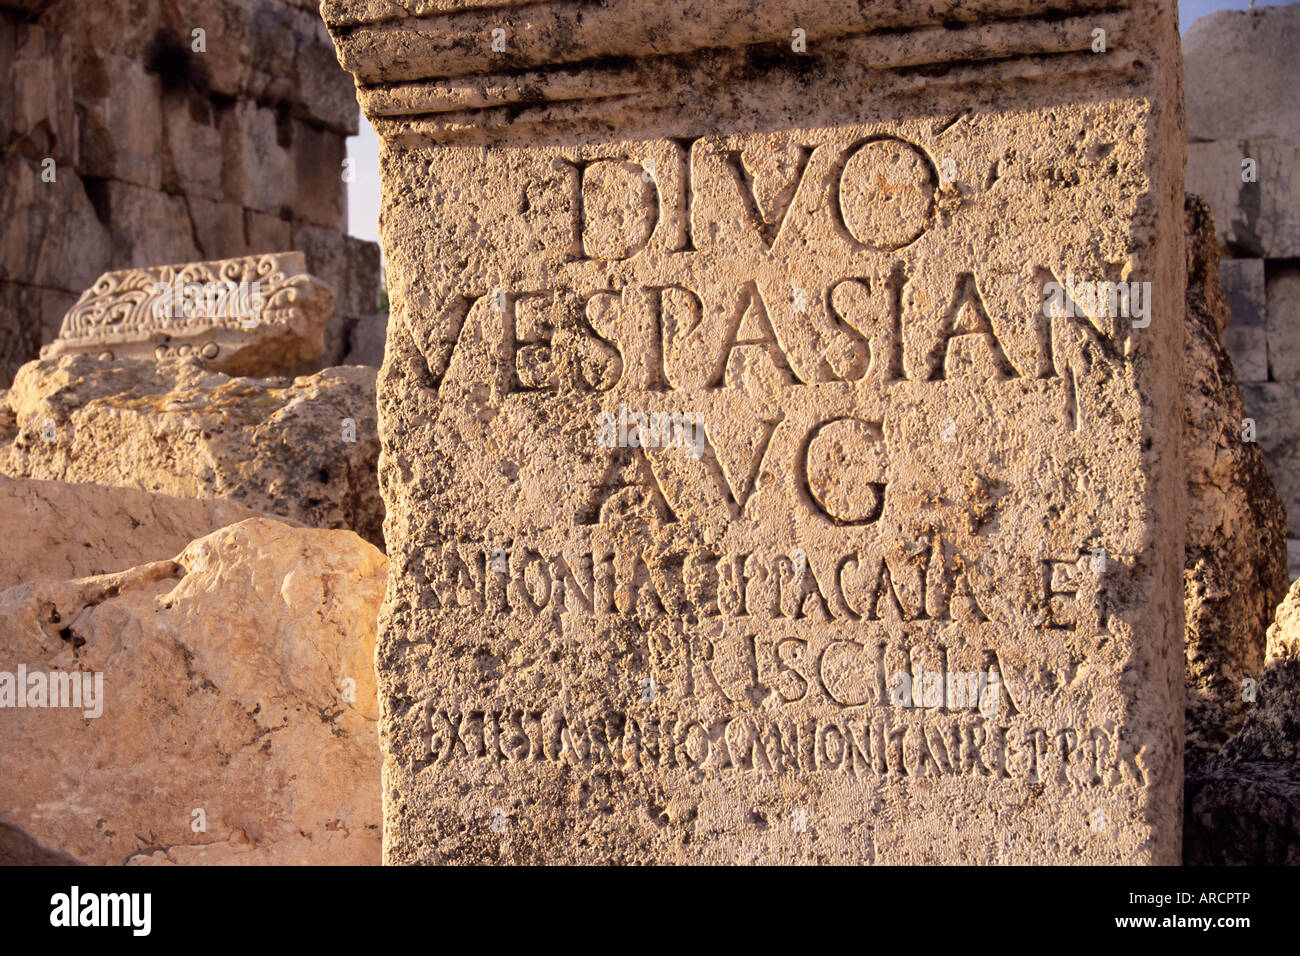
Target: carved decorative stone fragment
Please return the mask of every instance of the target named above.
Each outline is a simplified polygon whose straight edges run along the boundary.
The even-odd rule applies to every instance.
[[[324,331],[333,309],[332,287],[307,273],[303,253],[287,252],[222,260],[104,273],[66,314],[57,340],[40,351],[44,360],[70,353],[90,353],[108,360],[116,358],[201,358],[209,368],[234,375],[268,374],[325,352]]]

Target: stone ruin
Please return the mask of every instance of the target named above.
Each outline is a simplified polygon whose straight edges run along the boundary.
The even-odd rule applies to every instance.
[[[1289,515],[1290,576],[1300,576],[1300,363],[1300,108],[1296,96],[1300,75],[1300,3],[1241,11],[1221,11],[1196,21],[1184,36],[1188,134],[1187,190],[1205,197],[1213,214],[1222,255],[1222,283],[1231,303],[1232,322],[1223,336],[1241,382],[1246,407]]]
[[[1287,577],[1280,565],[1278,535],[1286,534],[1291,578],[1300,573],[1300,487],[1296,480],[1300,370],[1296,357],[1300,336],[1300,114],[1293,91],[1300,85],[1300,4],[1212,14],[1194,23],[1184,37],[1188,122],[1188,189],[1206,197],[1206,219],[1218,225],[1200,246],[1216,244],[1221,257],[1223,340],[1232,361],[1218,363],[1221,380],[1235,366],[1242,399],[1230,401],[1217,426],[1226,433],[1240,420],[1242,444],[1224,439],[1200,444],[1200,461],[1214,448],[1216,465],[1200,473],[1203,498],[1220,502],[1192,531],[1187,562],[1188,741],[1184,820],[1184,862],[1190,865],[1300,865],[1300,765],[1295,718],[1300,701],[1300,592],[1295,587],[1281,600]],[[1264,641],[1260,628],[1260,606],[1277,611]],[[1267,476],[1241,450],[1261,449],[1254,457],[1267,464]],[[1196,376],[1210,363],[1188,361]],[[1189,421],[1196,417],[1189,383]],[[1265,487],[1274,481],[1282,497]]]
[[[1246,690],[1259,678],[1265,662],[1265,633],[1287,589],[1285,511],[1258,444],[1242,440],[1241,425],[1245,413],[1237,377],[1222,340],[1231,326],[1228,302],[1218,279],[1221,272],[1213,219],[1204,200],[1189,195],[1185,208],[1187,260],[1186,341],[1183,364],[1186,411],[1183,441],[1189,503],[1184,558],[1184,639],[1186,699],[1183,760],[1189,780],[1201,774],[1257,705]]]
[[[1070,1],[1049,16],[1024,0],[862,5],[843,0],[610,2],[584,9],[529,3],[403,10],[362,0],[325,0],[321,12],[379,137],[394,321],[383,370],[336,366],[349,289],[307,249],[209,262],[164,256],[90,277],[0,402],[0,527],[21,545],[0,570],[0,709],[15,672],[105,678],[83,711],[0,710],[10,745],[0,750],[0,863],[378,863],[412,863],[1179,863],[1293,862],[1300,773],[1291,727],[1300,689],[1300,589],[1285,595],[1285,514],[1258,445],[1242,439],[1234,324],[1211,204],[1183,193],[1180,58],[1173,0]],[[315,99],[316,45],[305,43],[282,76],[242,52],[227,63],[256,98]],[[291,18],[296,36],[317,37],[292,4],[252,6]],[[237,37],[245,16],[220,5],[222,29]],[[49,815],[50,792],[88,813]],[[237,295],[265,274],[270,296]]]
[[[60,335],[0,393],[0,528],[10,545],[0,576],[0,864],[194,865],[199,864],[374,864],[380,861],[380,800],[373,653],[378,606],[387,582],[375,458],[374,368],[347,365],[292,379],[281,373],[323,354],[333,295],[329,286],[307,273],[301,252],[108,273],[67,313]]]
[[[304,374],[337,364],[379,364],[385,320],[380,313],[380,261],[378,245],[347,236],[345,140],[358,132],[358,106],[348,75],[340,69],[313,0],[3,0],[0,4],[0,175],[8,186],[0,194],[0,388],[58,332],[60,321],[83,291],[108,272],[294,250],[304,253],[308,271],[333,287],[335,312],[326,327],[324,353],[293,370]]]
[[[378,245],[347,236],[345,140],[359,128],[357,101],[312,1],[294,0],[0,0],[0,219],[0,528],[9,542],[0,593],[0,863],[188,864],[374,864],[380,861],[380,801],[373,658],[377,610],[386,583],[373,388],[384,337]]]
[[[607,3],[587,10],[515,2],[485,9],[401,13],[358,0],[326,0],[321,9],[383,145],[384,236],[394,316],[378,393],[392,584],[380,618],[378,665],[384,717],[387,862],[1178,862],[1183,718],[1180,588],[1187,495],[1179,453],[1184,299],[1181,79],[1173,2],[1072,3],[1048,18],[1024,0],[973,0],[920,11],[905,3]],[[600,418],[632,419],[625,444],[597,442]]]

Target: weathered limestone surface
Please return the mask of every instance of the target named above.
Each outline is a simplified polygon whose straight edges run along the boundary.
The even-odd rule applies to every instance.
[[[1192,864],[1225,865],[1300,865],[1300,582],[1296,582],[1277,609],[1276,619],[1268,632],[1267,659],[1243,728],[1227,742],[1207,770],[1188,779],[1185,862]]]
[[[76,298],[104,272],[298,249],[306,253],[308,270],[334,287],[337,307],[326,330],[326,354],[293,370],[302,375],[344,361],[354,325],[378,313],[379,282],[378,247],[347,236],[346,137],[357,133],[358,110],[352,78],[340,68],[316,5],[309,0],[63,0],[14,6],[0,3],[0,177],[6,185],[0,199],[0,387],[58,333],[59,322]]]
[[[1300,490],[1300,265],[1293,261],[1256,261],[1260,267],[1268,346],[1269,373],[1267,380],[1242,385],[1248,413],[1257,421],[1259,443],[1280,491],[1289,517],[1290,548],[1298,555],[1290,563],[1291,578],[1300,577]]]
[[[387,314],[380,312],[380,253],[378,244],[322,228],[304,227],[294,233],[295,247],[303,251],[315,274],[325,278],[338,292],[334,305],[334,316],[325,329],[326,353],[332,364],[365,364],[377,367],[381,363]],[[376,338],[379,343],[377,350],[365,344]],[[305,366],[298,374],[314,371],[315,367]]]
[[[255,510],[323,528],[348,528],[382,548],[383,506],[376,477],[378,450],[373,368],[344,366],[295,379],[236,378],[207,370],[195,359],[102,361],[85,354],[29,363],[21,368],[0,409],[0,471],[11,476],[120,486],[182,497],[231,499]]]
[[[1180,857],[1183,689],[1181,569],[1185,528],[1181,88],[1173,2],[1061,3],[1049,19],[1024,0],[862,4],[846,2],[525,4],[405,13],[371,0],[326,0],[322,11],[382,141],[383,233],[394,314],[379,384],[382,484],[394,578],[383,609],[378,657],[384,755],[385,857],[389,862],[1176,862]],[[1148,282],[1138,317],[1099,307],[1088,282]],[[662,413],[633,443],[625,416]],[[1048,283],[1069,283],[1075,310]]]
[[[1189,147],[1187,177],[1189,190],[1205,197],[1214,213],[1221,248],[1225,253],[1224,282],[1232,303],[1232,322],[1224,339],[1240,379],[1248,415],[1257,422],[1259,441],[1289,516],[1290,576],[1300,576],[1300,360],[1300,166],[1300,107],[1291,91],[1300,86],[1300,3],[1238,11],[1221,11],[1199,19],[1185,34]]]
[[[346,364],[378,366],[382,363],[387,336],[388,313],[376,313],[368,318],[361,320],[353,326],[349,341],[349,350],[345,360]]]
[[[1300,257],[1300,110],[1294,92],[1300,85],[1300,3],[1241,11],[1221,11],[1195,21],[1182,41],[1187,61],[1188,159],[1188,189],[1208,199],[1224,246],[1238,255],[1271,258]],[[1243,177],[1242,161],[1255,160],[1257,174],[1252,181]]]
[[[344,135],[355,135],[359,124],[348,76],[339,70],[315,4],[292,0],[120,0],[100,0],[96,3],[33,3],[34,25],[74,46],[78,56],[93,57],[93,63],[118,57],[140,64],[168,87],[190,87],[231,99],[246,99],[281,105],[293,117]],[[193,28],[203,28],[206,52],[194,51]]]
[[[1187,123],[1188,139],[1193,142],[1232,139],[1241,135],[1264,134],[1282,129],[1300,130],[1300,104],[1293,93],[1300,87],[1300,59],[1295,54],[1300,45],[1300,4],[1262,6],[1246,11],[1221,10],[1196,20],[1182,39],[1184,54],[1191,69],[1186,74]],[[1275,170],[1294,175],[1296,170]]]
[[[255,517],[195,540],[174,558],[95,578],[35,580],[0,592],[0,672],[102,674],[102,713],[96,717],[74,707],[3,708],[4,747],[0,749],[0,863],[53,858],[90,864],[376,864],[380,862],[378,714],[372,665],[376,616],[387,578],[384,555],[350,532],[305,529]]]
[[[105,273],[86,291],[64,318],[58,339],[40,351],[43,360],[67,354],[88,353],[110,361],[114,358],[162,358],[196,356],[209,369],[234,375],[272,374],[325,353],[324,332],[333,310],[333,291],[327,284],[306,273],[303,253],[291,252],[200,263],[193,263]]]
[[[1287,591],[1286,514],[1257,443],[1243,441],[1244,408],[1232,362],[1219,339],[1229,325],[1229,311],[1219,281],[1219,257],[1212,218],[1204,201],[1191,195],[1186,202],[1188,271],[1186,352],[1184,360],[1187,414],[1185,442],[1189,500],[1184,578],[1186,674],[1186,766],[1189,774],[1200,771],[1241,724],[1253,705],[1243,700],[1243,681],[1258,679],[1264,660],[1265,635],[1275,608]]]
[[[1300,130],[1289,135],[1189,144],[1188,189],[1203,191],[1221,225],[1219,229],[1222,244],[1236,256],[1281,259],[1300,257],[1300,185],[1296,171],[1300,166],[1300,134]],[[1254,160],[1259,171],[1257,181],[1242,181],[1244,159]]]
[[[1296,537],[1300,530],[1295,526],[1300,517],[1300,379],[1294,380],[1242,384],[1246,413],[1256,423],[1258,443],[1268,463],[1275,484],[1283,500],[1288,516],[1289,545],[1300,545]],[[1291,571],[1293,578],[1300,575],[1300,563],[1292,562]]]
[[[0,477],[0,539],[6,542],[0,562],[0,590],[37,578],[78,578],[113,573],[176,555],[191,541],[226,526],[258,514],[232,501],[183,499],[124,488]]]

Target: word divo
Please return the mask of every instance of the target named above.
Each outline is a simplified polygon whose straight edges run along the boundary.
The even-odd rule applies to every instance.
[[[617,414],[603,410],[597,417],[596,424],[597,430],[596,439],[598,447],[683,448],[689,457],[700,459],[704,453],[705,439],[703,428],[703,414],[696,412],[629,412],[625,405],[620,405]]]
[[[260,281],[236,282],[232,280],[184,283],[178,276],[172,283],[155,283],[150,292],[156,297],[150,306],[153,318],[254,318],[260,315],[263,305]]]
[[[61,708],[82,709],[84,717],[93,719],[102,716],[104,704],[103,689],[103,672],[28,672],[25,665],[19,665],[16,673],[0,671],[0,708]]]

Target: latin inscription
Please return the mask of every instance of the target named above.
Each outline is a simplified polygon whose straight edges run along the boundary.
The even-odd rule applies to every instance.
[[[633,771],[676,769],[714,773],[792,774],[829,773],[860,780],[960,776],[1063,784],[1074,790],[1146,785],[1142,751],[1113,730],[1097,727],[1038,727],[1026,724],[1012,728],[971,717],[798,720],[745,715],[717,720],[674,717],[652,712],[613,711],[602,714],[577,714],[560,706],[435,710],[431,716],[427,760],[435,764],[468,761],[491,763],[552,763],[586,769],[605,768]]]
[[[607,0],[595,18],[504,0],[519,29],[508,63],[473,66],[425,16],[335,31],[356,60],[363,97],[384,140],[385,236],[394,306],[378,393],[390,576],[376,653],[384,699],[385,853],[392,862],[811,863],[1176,862],[1180,735],[1178,588],[1186,481],[1179,468],[1181,284],[1176,24],[1168,2],[1102,13],[1115,54],[1091,53],[1089,18],[1047,16],[1021,0],[976,4],[951,23],[931,10],[904,30],[878,10],[853,29],[802,24],[792,53],[788,31],[697,4],[648,56],[636,43],[645,3]],[[573,31],[601,41],[609,56],[574,60]],[[827,24],[872,6],[832,0]]]
[[[429,599],[435,608],[493,615],[556,613],[586,617],[693,614],[696,620],[745,618],[859,622],[952,621],[978,623],[991,620],[1000,581],[978,571],[978,565],[937,538],[884,550],[868,549],[837,555],[802,557],[782,554],[742,553],[719,554],[705,550],[645,552],[608,543],[571,546],[557,552],[514,541],[498,550],[476,543],[432,545],[422,551],[421,572],[429,584]],[[1069,631],[1101,627],[1102,573],[1093,570],[1095,559],[1091,554],[1069,560],[1023,559],[1044,629]]]
[[[414,332],[430,373],[426,384],[437,389],[453,368],[462,343],[487,346],[499,394],[548,390],[712,391],[744,387],[746,369],[757,364],[785,387],[833,382],[931,382],[972,376],[989,379],[1061,379],[1081,342],[1113,358],[1105,315],[1077,309],[1044,315],[1045,286],[1057,277],[1042,265],[1021,276],[980,276],[980,262],[935,264],[915,275],[894,255],[915,243],[933,225],[938,184],[933,161],[920,146],[892,137],[876,137],[845,146],[799,147],[786,170],[775,170],[760,191],[745,152],[698,140],[672,143],[673,185],[660,185],[654,164],[621,154],[604,159],[560,160],[567,172],[568,247],[564,257],[570,268],[641,261],[706,260],[717,251],[692,225],[698,176],[729,193],[735,231],[755,262],[781,262],[798,256],[787,238],[796,219],[814,220],[840,240],[845,258],[868,252],[860,272],[836,277],[813,289],[742,274],[704,288],[689,281],[583,284],[591,269],[574,271],[574,281],[547,287],[465,288],[434,304],[430,323]]]
[[[1107,590],[1088,541],[1065,553],[1009,555],[998,567],[982,568],[972,534],[992,518],[1006,489],[980,477],[960,534],[937,523],[889,521],[903,428],[897,398],[922,407],[975,391],[1024,397],[1053,407],[1061,430],[1080,431],[1079,377],[1121,361],[1107,313],[1043,308],[1056,274],[1046,264],[1022,263],[1014,275],[987,269],[978,255],[917,258],[910,252],[940,220],[946,200],[934,158],[901,136],[871,136],[765,152],[730,140],[678,140],[658,144],[654,158],[627,149],[557,158],[555,176],[529,188],[553,191],[543,232],[561,252],[548,280],[453,281],[407,329],[426,366],[418,384],[446,401],[474,394],[498,409],[536,397],[582,396],[593,410],[588,448],[597,476],[552,530],[417,546],[408,560],[425,584],[420,609],[521,626],[570,646],[618,646],[630,674],[659,689],[664,710],[608,706],[577,711],[560,704],[425,705],[429,763],[461,760],[772,773],[835,772],[862,779],[947,775],[1066,781],[1076,789],[1144,782],[1144,770],[1114,727],[1096,728],[1081,714],[1053,727],[1031,713],[1040,699],[999,654],[1008,635],[1031,636],[1048,683],[1062,678],[1061,641],[1085,646],[1107,631]],[[764,525],[751,506],[761,488],[789,480],[794,508],[832,537],[788,552],[648,543],[643,528],[694,528],[703,511],[717,527]],[[597,440],[598,422],[625,419],[629,408],[647,422],[673,414],[692,423],[691,455],[637,433],[629,440]],[[996,689],[995,715],[927,703],[926,677],[955,670]],[[806,268],[805,238],[813,231],[839,250],[818,255],[839,273]],[[917,707],[891,705],[890,674],[916,680]],[[955,441],[937,430],[925,443]]]

